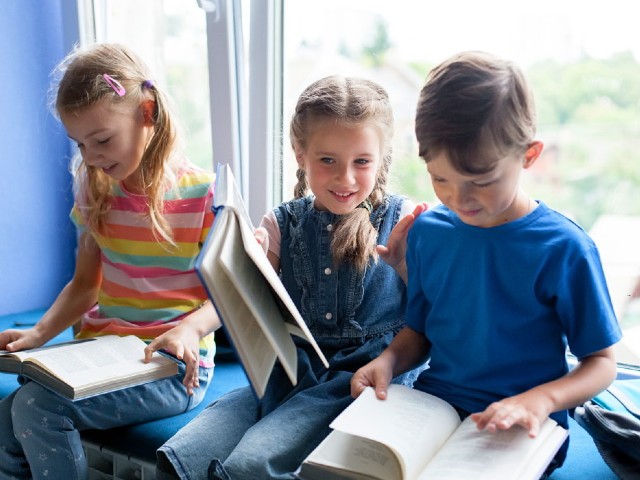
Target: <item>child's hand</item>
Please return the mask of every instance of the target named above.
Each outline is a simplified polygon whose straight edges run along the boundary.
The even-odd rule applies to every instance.
[[[378,245],[376,249],[381,258],[388,264],[393,267],[403,280],[407,282],[406,252],[407,242],[407,237],[409,230],[418,216],[428,209],[428,204],[423,202],[416,205],[413,212],[400,219],[393,229],[388,239],[386,246]]]
[[[269,239],[267,230],[263,227],[257,227],[254,232],[254,236],[263,249],[266,255],[268,253]]]
[[[39,347],[43,344],[41,338],[33,328],[27,329],[8,329],[0,333],[0,348],[12,352]]]
[[[552,411],[551,406],[552,403],[546,395],[540,391],[531,390],[522,394],[506,398],[500,401],[493,403],[482,412],[476,413],[470,416],[480,430],[485,429],[490,432],[495,432],[499,430],[506,430],[515,425],[520,425],[528,430],[529,436],[533,438],[537,436],[541,425]]]
[[[145,348],[145,364],[150,361],[154,352],[161,349],[166,351],[173,355],[177,358],[184,361],[186,365],[185,375],[183,381],[189,395],[193,395],[193,389],[199,387],[199,342],[200,338],[195,330],[185,323],[182,323],[156,338]]]
[[[376,397],[382,400],[386,399],[387,393],[387,388],[392,378],[392,367],[383,358],[378,357],[355,372],[351,380],[351,396],[356,399],[366,387],[373,387],[376,393]]]

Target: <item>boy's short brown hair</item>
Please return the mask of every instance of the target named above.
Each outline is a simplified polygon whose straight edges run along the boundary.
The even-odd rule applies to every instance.
[[[496,161],[508,155],[524,152],[535,136],[535,108],[532,94],[523,73],[515,64],[486,53],[469,51],[457,54],[431,70],[420,95],[416,113],[415,131],[419,147],[419,154],[427,163],[437,154],[445,152],[455,169],[462,173],[479,174],[491,171]]]

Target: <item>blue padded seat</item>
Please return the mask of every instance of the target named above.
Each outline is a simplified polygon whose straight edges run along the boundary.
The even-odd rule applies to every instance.
[[[202,410],[223,394],[237,387],[248,385],[248,381],[240,364],[233,360],[216,360],[216,364],[213,380],[203,400],[197,407],[186,413],[146,423],[127,426],[104,431],[94,430],[82,432],[82,438],[94,443],[136,458],[155,463],[155,450],[186,424]],[[17,314],[0,316],[0,331],[9,328],[22,328],[36,323],[43,314],[45,310],[38,310]],[[18,387],[17,376],[12,374],[0,373],[0,398],[4,398]],[[55,343],[71,340],[73,336],[70,328],[51,341]]]
[[[102,431],[98,430],[90,430],[82,433],[82,438],[115,451],[123,452],[142,460],[155,463],[155,450],[176,433],[181,427],[185,425],[201,411],[226,392],[238,387],[248,385],[246,377],[240,364],[234,361],[230,362],[222,362],[218,361],[215,368],[214,377],[202,402],[196,407],[190,411],[179,415],[145,423],[116,428]]]
[[[95,444],[104,446],[113,451],[118,451],[136,458],[155,464],[155,450],[190,420],[220,396],[234,388],[249,384],[241,366],[235,361],[218,360],[213,380],[202,403],[190,412],[156,421],[103,431],[94,430],[83,432],[83,438]],[[616,480],[616,476],[604,462],[598,452],[591,438],[582,427],[570,418],[571,440],[567,459],[564,466],[551,476],[551,480]],[[0,316],[0,331],[17,325],[34,323],[42,316],[43,310],[3,316]],[[15,375],[7,374],[0,374],[0,398],[4,398],[18,386]],[[57,342],[71,339],[72,333],[70,329],[53,340]]]

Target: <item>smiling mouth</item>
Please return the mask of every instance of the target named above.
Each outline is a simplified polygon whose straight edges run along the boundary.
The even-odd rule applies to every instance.
[[[338,201],[345,201],[351,198],[357,192],[341,192],[331,191],[331,192],[335,198],[336,197]]]
[[[109,174],[116,168],[117,164],[113,164],[107,167],[103,167],[101,168],[102,170],[105,174]]]

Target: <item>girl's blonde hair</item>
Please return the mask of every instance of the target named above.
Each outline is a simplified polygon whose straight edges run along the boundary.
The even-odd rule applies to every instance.
[[[163,201],[165,192],[174,186],[178,167],[178,158],[173,154],[177,146],[177,131],[170,112],[169,99],[158,87],[152,77],[148,67],[137,55],[121,44],[95,44],[85,48],[77,47],[61,62],[53,73],[60,81],[54,82],[53,93],[55,113],[73,114],[101,102],[108,102],[115,106],[129,106],[136,109],[146,100],[153,100],[155,106],[152,117],[154,125],[153,133],[146,147],[140,164],[142,183],[147,200],[149,218],[156,236],[174,245],[171,229],[163,214]],[[76,200],[89,229],[98,233],[104,228],[106,215],[110,208],[112,192],[115,181],[100,169],[87,165],[78,152],[72,162],[72,172],[75,178]],[[126,92],[120,96],[116,90],[119,84]]]
[[[362,78],[334,76],[329,76],[314,82],[304,90],[298,100],[290,126],[290,138],[294,152],[306,150],[308,138],[313,130],[319,123],[331,121],[348,126],[368,125],[374,127],[379,133],[382,149],[382,160],[377,173],[374,188],[362,207],[340,217],[333,229],[332,252],[335,264],[340,264],[346,261],[350,262],[363,272],[371,259],[377,260],[376,246],[378,233],[370,221],[370,212],[381,204],[386,195],[387,180],[391,161],[391,141],[393,134],[393,114],[388,95],[384,88],[373,82]],[[294,188],[294,198],[304,197],[308,192],[308,184],[304,170],[299,167],[296,174],[298,181]]]

